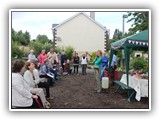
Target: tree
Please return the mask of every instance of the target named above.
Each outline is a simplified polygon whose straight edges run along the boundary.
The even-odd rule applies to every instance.
[[[29,32],[25,31],[24,36],[27,46],[28,45],[30,41],[30,36]]]
[[[16,41],[16,34],[17,34],[15,30],[12,28],[11,31],[11,39],[14,41]]]
[[[71,46],[66,46],[65,48],[65,52],[67,59],[72,60],[72,59],[73,55],[72,57],[74,50],[75,49]]]
[[[36,39],[37,40],[41,42],[42,44],[46,44],[45,43],[50,41],[46,35],[41,35],[39,34]]]
[[[113,37],[113,39],[120,39],[122,36],[122,32],[120,31],[118,30],[120,29],[115,29]]]
[[[21,45],[26,45],[27,44],[25,40],[24,34],[23,33],[21,29],[19,32],[18,30],[17,37],[17,41],[21,43]]]
[[[45,52],[46,50],[46,54],[50,49],[51,48],[53,48],[53,45],[47,42],[44,43],[44,44],[37,40],[35,41],[31,40],[33,41],[30,41],[29,47],[31,48],[29,49],[33,49],[36,56],[38,56],[44,48]]]
[[[128,17],[126,17],[130,19],[126,22],[133,22],[133,25],[132,23],[130,30],[129,28],[129,32],[137,33],[135,32],[139,31],[140,32],[145,30],[148,29],[148,15],[149,17],[148,12],[128,12],[128,16],[127,14]]]
[[[24,55],[23,51],[19,49],[17,42],[13,42],[12,40],[12,45],[11,49],[12,59],[17,59],[22,58],[23,54]]]
[[[11,39],[12,37],[13,42],[15,42],[21,45],[24,45],[25,46],[29,44],[30,40],[30,36],[29,32],[26,31],[25,33],[21,32],[23,31],[21,30],[17,32],[12,28],[11,35]]]

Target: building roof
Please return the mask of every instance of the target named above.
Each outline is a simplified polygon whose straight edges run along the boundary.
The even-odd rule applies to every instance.
[[[106,30],[106,27],[102,25],[95,20],[94,20],[85,13],[81,12],[80,12],[76,14],[68,19],[67,19],[61,23],[53,27],[52,25],[52,29],[55,29],[61,26],[69,21],[82,14],[83,15],[89,19],[103,29]]]
[[[52,28],[56,27],[58,24],[52,24]]]

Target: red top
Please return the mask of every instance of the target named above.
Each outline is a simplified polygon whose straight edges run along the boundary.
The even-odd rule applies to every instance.
[[[47,54],[43,54],[41,53],[38,58],[39,58],[40,65],[41,64],[43,64],[45,59],[47,58]]]

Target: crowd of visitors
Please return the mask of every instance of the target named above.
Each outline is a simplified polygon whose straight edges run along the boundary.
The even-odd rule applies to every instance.
[[[79,57],[78,53],[76,51],[75,53],[72,60],[69,60],[66,55],[64,51],[60,54],[61,53],[56,53],[52,47],[49,52],[48,51],[47,55],[45,50],[42,50],[40,54],[36,57],[33,50],[30,50],[30,52],[28,56],[28,61],[25,62],[17,60],[12,66],[12,107],[15,108],[37,108],[36,100],[39,100],[42,104],[43,108],[50,108],[51,106],[49,102],[48,101],[49,99],[53,99],[50,92],[50,87],[57,83],[61,76],[62,75],[71,75],[72,73],[72,69],[71,62],[73,65],[73,74],[79,75],[79,66],[81,65],[82,70],[81,74],[83,75],[87,75],[87,66],[89,61],[88,60],[87,55],[88,55],[92,56],[87,52],[81,56]],[[108,56],[100,50],[98,50],[92,67],[94,70],[95,75],[96,83],[97,84],[95,89],[97,93],[101,92],[101,80],[103,76],[104,78],[104,72],[108,67]],[[113,71],[116,67],[116,56],[114,56],[112,62],[113,60],[111,67],[112,65]]]

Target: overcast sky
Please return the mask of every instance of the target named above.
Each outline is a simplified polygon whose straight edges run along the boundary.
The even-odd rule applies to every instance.
[[[25,12],[20,11],[16,12],[12,12],[12,28],[17,31],[21,30],[24,32],[27,30],[30,34],[31,35],[31,39],[35,39],[36,38],[38,34],[42,34],[47,35],[47,36],[49,39],[53,39],[51,30],[52,24],[59,24],[65,20],[78,13],[79,12],[46,12],[48,11],[42,12],[39,11],[35,12],[31,12],[33,11],[27,12],[29,11]],[[108,29],[110,29],[110,38],[114,37],[113,36],[114,31],[116,28],[122,31],[122,18],[123,14],[127,14],[127,12],[95,12],[95,20],[99,23],[104,26]],[[127,32],[131,25],[131,23],[126,23],[127,19],[125,19],[125,32]],[[84,12],[88,15],[91,14],[88,12]]]

